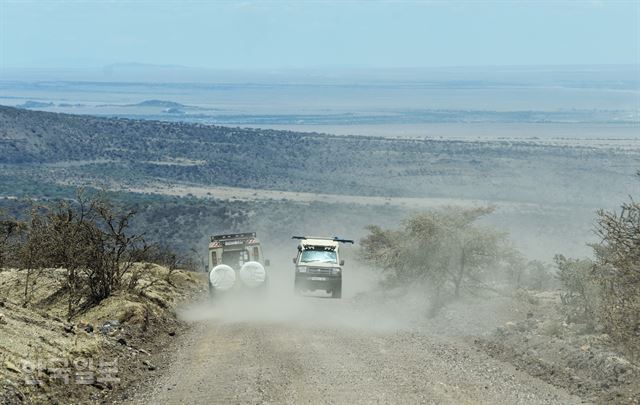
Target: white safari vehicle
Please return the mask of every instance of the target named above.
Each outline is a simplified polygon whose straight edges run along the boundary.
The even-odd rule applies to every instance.
[[[295,265],[295,279],[294,290],[298,294],[304,291],[308,291],[323,290],[332,295],[332,298],[342,298],[342,267],[345,261],[340,259],[339,248],[341,243],[349,243],[354,244],[353,240],[342,239],[335,237],[331,238],[325,237],[301,236],[294,236],[291,238],[300,240],[297,248],[298,252],[296,257],[292,258]]]
[[[261,245],[254,232],[249,233],[227,234],[211,236],[208,248],[209,289],[211,296],[218,292],[241,288],[254,289],[265,289],[268,279],[265,267],[269,266],[269,260],[264,259]]]

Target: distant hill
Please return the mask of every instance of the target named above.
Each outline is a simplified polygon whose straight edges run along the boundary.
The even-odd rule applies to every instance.
[[[55,103],[49,102],[45,102],[29,100],[25,102],[16,107],[28,109],[35,108],[40,108],[53,107]]]
[[[256,129],[233,128],[209,125],[136,120],[50,113],[0,106],[0,162],[6,182],[15,182],[17,178],[31,173],[51,183],[73,180],[99,184],[109,183],[143,185],[158,181],[333,194],[465,198],[545,203],[563,203],[599,207],[620,199],[632,187],[637,187],[633,179],[640,156],[639,150],[558,145],[554,146],[533,141],[464,141],[392,139]],[[186,161],[197,161],[199,164],[177,164]]]
[[[133,105],[139,107],[151,107],[174,108],[181,108],[188,107],[183,104],[171,101],[159,100],[146,100]]]

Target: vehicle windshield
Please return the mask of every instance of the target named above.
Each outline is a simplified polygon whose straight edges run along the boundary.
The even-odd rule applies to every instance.
[[[335,251],[317,250],[306,250],[302,252],[300,260],[301,263],[310,262],[337,263],[337,255]]]

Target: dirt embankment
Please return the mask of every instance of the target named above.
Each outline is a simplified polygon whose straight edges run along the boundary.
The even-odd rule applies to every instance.
[[[132,382],[153,376],[157,368],[156,355],[184,331],[185,325],[176,318],[175,309],[180,302],[191,300],[202,293],[207,286],[200,275],[177,270],[170,273],[166,268],[153,265],[140,265],[141,276],[133,289],[117,293],[96,306],[83,309],[69,319],[67,315],[67,295],[61,282],[63,270],[53,269],[44,271],[25,288],[25,270],[0,270],[0,403],[12,404],[33,403],[100,403],[125,390]]]
[[[560,294],[557,290],[528,295],[527,303],[519,299],[520,314],[496,329],[494,333],[475,340],[476,345],[496,359],[513,364],[516,368],[553,385],[560,387],[588,401],[597,403],[640,404],[640,367],[602,331],[591,330],[584,324],[567,322],[561,312]]]
[[[518,290],[510,296],[489,296],[474,299],[468,298],[449,303],[434,316],[420,319],[407,319],[406,324],[415,324],[417,330],[424,334],[426,339],[430,336],[444,337],[448,343],[459,338],[507,366],[513,366],[518,372],[522,372],[581,398],[586,402],[622,404],[640,404],[640,364],[601,330],[589,329],[586,324],[568,322],[560,296],[561,290],[537,291]],[[376,314],[389,319],[391,312],[395,321],[420,312],[420,307],[426,308],[425,299],[403,292],[399,294],[365,294],[361,297],[362,303],[370,307],[379,303],[385,303],[384,307],[376,309]]]

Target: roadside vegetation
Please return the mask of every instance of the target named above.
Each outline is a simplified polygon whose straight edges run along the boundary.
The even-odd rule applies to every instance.
[[[142,269],[136,266],[136,262],[155,263],[165,266],[171,271],[179,267],[194,270],[196,264],[191,258],[174,253],[166,244],[147,244],[142,234],[132,233],[130,225],[136,210],[117,208],[101,193],[89,193],[79,189],[75,199],[59,201],[45,205],[32,205],[21,221],[5,214],[0,219],[0,268],[12,267],[20,269],[24,276],[23,305],[29,305],[32,300],[31,290],[43,273],[56,273],[60,291],[67,299],[67,318],[69,319],[108,298],[116,292],[122,290],[136,290]],[[53,269],[63,269],[63,275]]]
[[[464,295],[477,295],[487,291],[504,295],[512,288],[542,287],[549,270],[547,266],[535,261],[527,263],[510,241],[507,234],[481,221],[486,216],[493,212],[493,207],[469,208],[449,207],[415,214],[404,220],[400,229],[384,229],[376,225],[369,225],[369,233],[360,241],[363,259],[385,273],[384,283],[388,286],[421,285],[430,304],[429,312],[433,316],[448,301],[459,299]]]
[[[594,246],[596,257],[596,265],[594,271],[602,294],[601,305],[601,320],[608,332],[616,339],[624,344],[638,358],[640,354],[640,203],[633,200],[622,205],[619,212],[600,211],[597,230],[602,240],[600,244]]]
[[[483,299],[494,295],[511,297],[513,321],[507,322],[491,336],[475,341],[491,355],[512,363],[543,379],[596,402],[640,403],[640,204],[632,199],[615,211],[598,210],[595,229],[600,241],[591,245],[593,258],[570,258],[557,254],[553,264],[526,260],[511,244],[507,235],[484,223],[482,218],[492,213],[492,208],[446,208],[414,214],[404,220],[399,228],[387,229],[374,225],[368,226],[368,233],[361,241],[361,254],[364,260],[383,272],[383,288],[411,288],[423,291],[428,307],[423,310],[430,317],[438,316],[445,306],[465,298]]]
[[[583,322],[592,330],[600,330],[605,332],[638,361],[640,357],[640,203],[632,199],[628,202],[623,203],[618,211],[598,210],[595,231],[601,242],[592,245],[595,259],[569,259],[559,254],[555,259],[558,269],[558,275],[563,287],[562,298],[563,310],[566,320],[573,322]]]

